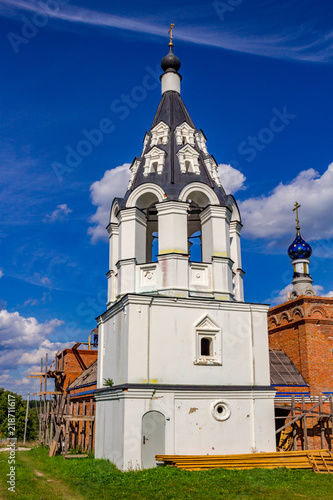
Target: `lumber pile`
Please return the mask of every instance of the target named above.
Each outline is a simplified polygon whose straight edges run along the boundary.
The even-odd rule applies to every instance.
[[[292,469],[308,469],[316,472],[329,473],[333,473],[333,453],[327,450],[317,450],[313,451],[300,451],[282,452],[229,455],[198,455],[194,456],[186,455],[156,455],[156,461],[175,467],[188,470],[202,470],[214,468],[237,469],[268,468],[275,468],[284,467]]]

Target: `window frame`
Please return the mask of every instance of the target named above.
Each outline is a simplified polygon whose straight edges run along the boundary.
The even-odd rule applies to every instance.
[[[195,350],[196,354],[194,362],[195,365],[222,366],[222,329],[216,325],[207,315],[195,328]],[[210,355],[203,355],[201,349],[201,343],[202,339],[210,339]]]

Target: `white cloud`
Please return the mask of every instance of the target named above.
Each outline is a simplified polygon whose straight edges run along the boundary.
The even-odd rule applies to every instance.
[[[95,225],[89,228],[88,232],[92,237],[92,242],[95,242],[100,239],[108,240],[106,228],[109,222],[111,203],[115,197],[122,197],[125,195],[130,177],[129,163],[126,163],[121,166],[106,171],[102,179],[93,183],[90,188],[91,192],[92,205],[97,206],[97,211],[89,220]]]
[[[246,178],[243,173],[238,170],[230,165],[226,164],[220,164],[218,169],[218,173],[223,187],[227,194],[233,194],[238,191],[242,189],[246,189],[244,185]]]
[[[21,349],[24,346],[31,347],[42,343],[51,332],[64,323],[56,318],[40,324],[35,317],[26,318],[22,316],[17,312],[9,312],[5,309],[0,311],[0,346],[5,347],[18,345]]]
[[[57,319],[52,319],[43,323],[38,322],[36,318],[32,317],[27,318],[22,316],[17,312],[10,312],[3,309],[0,313],[0,364],[1,368],[0,385],[8,389],[17,392],[20,387],[20,393],[27,391],[22,387],[34,383],[25,376],[32,371],[39,371],[35,368],[39,366],[41,358],[48,354],[50,363],[52,362],[56,352],[72,344],[73,343],[51,342],[47,337],[55,331],[64,322]]]
[[[30,379],[27,378],[23,378],[19,380],[15,380],[15,382],[16,386],[21,387],[22,385],[26,385],[26,386],[31,384],[31,383]]]
[[[23,305],[25,306],[29,305],[31,306],[35,306],[39,304],[39,300],[37,299],[30,298],[26,300]]]
[[[288,293],[291,293],[293,286],[292,284],[288,284],[286,287],[279,291],[274,291],[272,294],[272,298],[264,302],[270,303],[272,307],[273,306],[278,305],[287,301],[288,299]]]
[[[40,304],[41,303],[45,304],[48,301],[52,301],[50,293],[46,292],[45,291],[40,299],[30,297],[24,302],[23,306],[36,306]]]
[[[293,234],[293,229],[295,225],[292,209],[296,200],[302,205],[300,216],[302,232],[307,240],[317,240],[333,237],[333,225],[328,223],[328,214],[333,213],[333,162],[322,175],[313,169],[302,171],[297,177],[287,184],[280,183],[269,195],[255,198],[251,198],[239,203],[244,225],[244,234],[249,237],[269,239],[276,239],[288,234]]]
[[[271,304],[271,306],[275,306],[283,303],[287,301],[288,299],[288,292],[291,293],[293,286],[292,284],[288,284],[286,287],[279,291],[274,291],[272,294],[272,298],[267,300],[266,302]],[[324,293],[324,287],[320,285],[313,285],[313,288],[317,296],[326,297],[333,297],[333,291],[329,291],[328,293]]]
[[[72,210],[66,205],[68,204],[61,204],[56,206],[58,207],[50,214],[45,216],[44,222],[48,222],[53,223],[57,221],[63,221],[67,218],[68,214],[72,212]]]
[[[55,342],[53,343],[46,339],[41,344],[38,348],[33,350],[22,353],[17,362],[18,365],[32,365],[40,363],[41,358],[44,358],[47,353],[49,361],[52,361],[57,351],[73,345],[73,342],[67,343]]]
[[[224,21],[224,16],[219,20],[221,7],[216,9],[216,24],[211,25],[191,26],[182,25],[177,31],[177,39],[186,41],[201,45],[212,46],[234,51],[242,52],[276,58],[320,62],[330,62],[332,58],[333,35],[329,30],[321,32],[315,29],[309,30],[309,26],[305,23],[298,25],[285,26],[284,30],[276,27],[276,16],[270,15],[258,5],[255,12],[257,19],[265,13],[265,24],[255,23],[249,19],[246,26],[237,25],[238,28],[221,30],[220,23]],[[165,24],[163,20],[158,24],[150,19],[119,16],[104,12],[73,5],[60,5],[58,9],[50,8],[50,17],[65,21],[64,28],[72,29],[69,23],[94,27],[118,29],[133,32],[165,37]],[[25,12],[41,12],[44,16],[47,11],[47,2],[34,2],[23,0],[1,0],[0,15],[7,17],[17,17],[17,10]],[[281,15],[287,18],[288,13],[286,9]]]
[[[324,287],[320,285],[313,285],[313,287],[315,291],[318,296],[327,297],[333,297],[333,291],[330,291],[326,293],[324,291]]]
[[[46,286],[50,288],[51,287],[51,283],[50,279],[46,276],[42,276],[40,273],[36,272],[35,272],[33,276],[34,281],[36,282],[40,285]]]
[[[0,386],[2,386],[6,384],[10,379],[11,378],[9,374],[7,373],[0,375]]]
[[[2,278],[4,274],[2,269],[0,269],[0,278]]]

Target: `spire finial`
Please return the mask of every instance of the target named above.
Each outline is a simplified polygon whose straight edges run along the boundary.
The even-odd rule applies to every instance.
[[[173,30],[175,26],[175,24],[173,23],[171,23],[170,28],[168,33],[170,36],[170,38],[169,47],[173,47]]]
[[[298,237],[300,234],[300,228],[298,214],[298,210],[301,206],[296,200],[293,211],[297,212],[296,213],[296,224],[297,222],[296,228]]]

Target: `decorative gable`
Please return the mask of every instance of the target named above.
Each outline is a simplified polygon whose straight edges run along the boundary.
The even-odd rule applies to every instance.
[[[141,158],[136,157],[133,162],[131,166],[130,165],[131,177],[127,189],[130,189],[132,185],[136,174],[140,164]]]
[[[177,155],[179,160],[180,168],[181,172],[185,174],[188,173],[195,173],[196,175],[200,175],[199,160],[199,155],[197,151],[191,146],[187,144],[177,152]]]
[[[152,173],[162,174],[165,161],[166,152],[155,146],[150,149],[150,151],[144,155],[145,160],[144,169],[144,175],[145,177]]]
[[[151,136],[150,132],[146,132],[143,144],[142,156],[141,154],[142,157],[145,151]]]
[[[218,174],[218,166],[213,156],[210,156],[204,160],[209,173],[216,184],[220,187],[221,187],[221,183]]]
[[[206,141],[207,141],[204,134],[200,129],[195,135],[196,141],[198,145],[202,152],[203,150],[204,155],[208,156],[208,151],[206,145]]]
[[[177,127],[175,131],[175,134],[177,145],[188,144],[194,146],[194,136],[195,130],[191,127],[185,122],[184,123]]]
[[[161,120],[151,131],[152,139],[151,144],[152,146],[159,145],[167,145],[169,138],[170,133],[170,129],[168,125],[167,125],[162,121]]]
[[[200,323],[196,325],[196,329],[197,331],[208,332],[214,332],[216,333],[220,331],[220,327],[213,322],[208,315],[204,319],[199,322]]]

